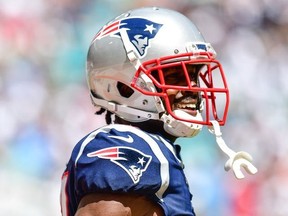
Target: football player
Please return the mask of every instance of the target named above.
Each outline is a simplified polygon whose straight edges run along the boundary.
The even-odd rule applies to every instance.
[[[225,124],[229,103],[229,93],[224,72],[221,65],[216,59],[216,53],[211,45],[207,43],[195,25],[185,16],[175,11],[162,8],[148,7],[129,11],[108,22],[96,35],[90,45],[87,58],[87,79],[91,98],[93,103],[98,109],[97,115],[105,112],[107,125],[97,129],[86,136],[75,146],[62,178],[61,207],[63,216],[109,216],[165,216],[180,215],[194,216],[195,214],[191,201],[192,197],[183,170],[183,163],[180,156],[180,147],[173,142],[179,137],[192,137],[197,135],[201,130],[203,126],[207,126],[212,134],[216,134],[216,140],[220,147],[230,157],[225,167],[228,171],[231,167],[238,178],[243,177],[239,167],[243,166],[249,173],[255,173],[256,169],[251,163],[251,156],[245,152],[234,152],[226,146],[221,136],[220,127]]]

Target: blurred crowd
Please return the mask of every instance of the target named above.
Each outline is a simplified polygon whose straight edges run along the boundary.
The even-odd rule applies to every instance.
[[[177,141],[182,145],[185,168],[193,197],[194,206],[199,216],[284,216],[288,215],[288,164],[285,160],[288,156],[288,145],[285,135],[288,131],[288,75],[287,71],[288,41],[288,0],[136,0],[16,0],[10,1],[0,0],[0,192],[0,207],[2,215],[19,216],[43,216],[60,215],[59,196],[62,171],[73,147],[77,141],[89,132],[106,123],[101,116],[95,116],[93,107],[90,102],[85,75],[85,60],[89,43],[100,27],[112,18],[129,9],[145,6],[162,6],[177,10],[185,14],[197,25],[207,41],[212,43],[225,70],[230,90],[231,100],[228,121],[222,130],[225,141],[232,149],[248,151],[254,158],[254,163],[260,171],[254,176],[248,176],[242,180],[236,180],[231,172],[226,173],[223,167],[228,158],[219,150],[213,137],[205,128],[198,137],[187,139],[182,138]]]

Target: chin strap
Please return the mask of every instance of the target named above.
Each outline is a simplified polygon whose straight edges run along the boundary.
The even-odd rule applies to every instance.
[[[251,155],[249,153],[242,151],[236,152],[229,148],[226,144],[222,137],[222,132],[221,134],[219,123],[215,120],[211,121],[211,122],[213,126],[208,127],[209,132],[215,135],[217,144],[220,148],[229,158],[225,164],[224,169],[225,167],[225,171],[229,171],[232,167],[234,174],[237,179],[242,179],[245,177],[241,170],[241,167],[243,167],[247,173],[251,174],[255,174],[258,171],[256,167],[251,163],[253,159]]]

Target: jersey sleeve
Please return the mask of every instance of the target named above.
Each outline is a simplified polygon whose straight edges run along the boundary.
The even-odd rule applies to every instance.
[[[117,128],[103,128],[92,133],[81,143],[75,158],[74,166],[75,172],[75,188],[80,197],[86,194],[94,192],[104,192],[108,191],[119,192],[129,192],[145,194],[155,194],[161,186],[161,178],[159,175],[161,164],[158,158],[153,151],[150,145],[147,141],[137,135],[137,133],[125,129],[127,127],[121,127],[121,129]]]

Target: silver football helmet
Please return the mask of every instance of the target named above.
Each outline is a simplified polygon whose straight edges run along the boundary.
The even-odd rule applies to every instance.
[[[224,125],[228,111],[229,95],[225,77],[221,64],[215,59],[216,53],[210,44],[206,42],[196,26],[185,16],[175,11],[163,8],[149,7],[129,11],[117,17],[104,26],[95,36],[89,48],[87,60],[87,79],[93,103],[114,113],[125,120],[132,122],[142,122],[152,119],[164,122],[164,130],[175,137],[188,137],[195,136],[201,129],[203,125],[211,125],[211,120],[217,120],[220,125]],[[175,104],[176,99],[172,102],[168,93],[172,90],[177,91],[176,98],[189,94],[197,95],[197,100]],[[177,70],[178,76],[174,77],[174,82],[169,81],[166,75],[170,69]],[[189,69],[196,70],[197,84],[193,84]],[[177,80],[182,82],[178,85]]]

